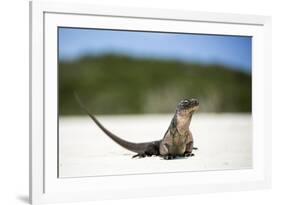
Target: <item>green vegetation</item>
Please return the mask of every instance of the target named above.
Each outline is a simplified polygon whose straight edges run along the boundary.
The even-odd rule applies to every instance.
[[[139,59],[122,56],[107,55],[96,57],[85,57],[73,62],[59,62],[59,109],[61,115],[73,115],[82,113],[73,96],[73,92],[77,91],[87,106],[96,114],[129,114],[152,113],[170,113],[174,111],[176,106],[180,99],[187,98],[197,98],[200,102],[200,111],[205,112],[251,112],[251,75],[238,71],[231,70],[218,65],[204,65],[192,63],[184,63],[175,61],[147,59]]]

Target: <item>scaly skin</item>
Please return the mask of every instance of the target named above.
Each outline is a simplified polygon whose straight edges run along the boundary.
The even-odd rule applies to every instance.
[[[104,133],[114,141],[121,146],[133,152],[137,153],[134,157],[159,156],[163,157],[165,159],[172,159],[178,157],[187,157],[195,155],[192,153],[193,149],[198,149],[193,147],[193,138],[192,134],[189,129],[193,113],[199,108],[199,104],[198,100],[194,99],[188,100],[187,99],[183,100],[177,105],[177,109],[168,129],[165,134],[162,140],[140,143],[135,143],[124,140],[112,133],[103,126],[88,110],[84,105],[76,93],[75,95],[76,99],[81,107],[91,118]]]

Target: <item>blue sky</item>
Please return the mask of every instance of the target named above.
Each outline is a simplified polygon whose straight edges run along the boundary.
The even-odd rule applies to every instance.
[[[99,55],[111,53],[116,54],[126,55],[139,58],[149,58],[170,59],[188,62],[196,62],[206,64],[219,64],[230,67],[234,69],[239,69],[250,73],[251,69],[251,37],[233,36],[206,35],[190,34],[180,34],[162,33],[142,32],[122,31],[87,29],[59,28],[59,56],[61,60],[74,60],[84,56],[85,55]]]

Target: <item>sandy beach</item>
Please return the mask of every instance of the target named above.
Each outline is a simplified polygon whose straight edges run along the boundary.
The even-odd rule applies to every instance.
[[[105,135],[87,116],[75,117],[61,117],[59,120],[59,177],[66,177],[98,176],[111,175],[140,174],[176,172],[236,169],[244,169],[251,168],[252,164],[252,126],[251,115],[247,114],[199,114],[194,114],[191,126],[191,130],[194,136],[195,146],[199,148],[194,153],[195,157],[171,160],[164,160],[159,157],[136,158],[132,159],[133,153],[119,146]],[[117,135],[129,141],[136,142],[143,142],[161,139],[166,131],[169,125],[173,115],[157,115],[97,116],[104,126]]]

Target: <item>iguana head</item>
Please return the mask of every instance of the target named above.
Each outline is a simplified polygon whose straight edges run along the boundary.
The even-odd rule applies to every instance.
[[[196,99],[183,99],[185,100],[181,100],[177,106],[177,113],[183,115],[187,115],[191,114],[199,108],[199,101]]]
[[[174,119],[176,119],[176,125],[175,123],[178,132],[181,134],[187,133],[186,132],[188,128],[189,130],[189,127],[193,113],[199,108],[199,101],[195,99],[183,99],[185,100],[181,100],[177,106],[175,117]]]

